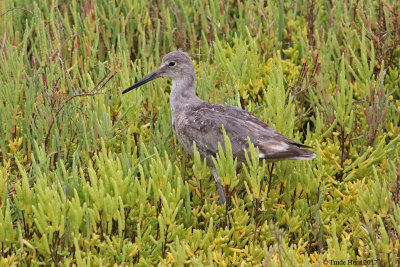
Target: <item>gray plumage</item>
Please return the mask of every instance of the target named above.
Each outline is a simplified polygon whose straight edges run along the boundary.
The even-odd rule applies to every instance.
[[[172,88],[170,99],[172,122],[173,128],[181,144],[187,152],[193,155],[193,142],[194,140],[201,157],[206,158],[208,164],[217,183],[220,196],[220,204],[225,203],[225,196],[212,160],[218,152],[218,142],[224,147],[222,125],[224,125],[225,131],[231,142],[233,155],[241,163],[245,163],[245,150],[249,153],[248,137],[255,146],[259,148],[259,157],[268,161],[291,160],[310,160],[316,157],[314,152],[302,148],[311,148],[294,141],[281,134],[247,111],[228,105],[214,104],[203,101],[196,96],[195,89],[196,74],[190,57],[184,52],[177,50],[166,55],[163,59],[160,68],[122,92],[125,93],[158,77],[167,77],[172,79]]]

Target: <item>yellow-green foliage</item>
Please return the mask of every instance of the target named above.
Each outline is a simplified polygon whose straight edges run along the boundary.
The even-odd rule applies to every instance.
[[[400,265],[400,147],[400,8],[399,1],[233,1],[126,1],[87,0],[59,1],[1,0],[0,8],[0,265],[123,266],[135,265],[252,266],[327,266],[336,264],[395,266]],[[193,159],[184,152],[172,130],[169,105],[170,81],[158,80],[122,96],[121,91],[156,68],[164,54],[178,48],[187,51],[193,60],[197,74],[197,94],[204,100],[238,106],[251,112],[287,136],[312,147],[317,155],[315,160],[306,162],[288,161],[269,164],[258,160],[258,150],[251,143],[246,165],[237,173],[229,139],[225,137],[214,160],[227,196],[227,206],[218,206],[218,192],[210,171],[195,148]]]

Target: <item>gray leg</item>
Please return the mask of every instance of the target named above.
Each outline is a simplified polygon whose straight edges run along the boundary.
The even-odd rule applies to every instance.
[[[223,205],[226,201],[224,191],[220,180],[217,172],[215,168],[210,168],[210,169],[217,184],[218,191],[220,196],[220,201],[219,199],[218,205]]]

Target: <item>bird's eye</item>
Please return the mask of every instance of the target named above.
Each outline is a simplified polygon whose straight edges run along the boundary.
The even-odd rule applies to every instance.
[[[175,66],[176,63],[172,61],[169,63],[170,68],[171,67]]]

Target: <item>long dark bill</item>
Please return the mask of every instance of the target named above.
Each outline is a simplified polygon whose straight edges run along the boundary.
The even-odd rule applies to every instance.
[[[160,71],[160,69],[157,69],[157,70],[143,78],[143,79],[137,82],[128,88],[123,91],[122,94],[124,94],[146,83],[159,77]]]

